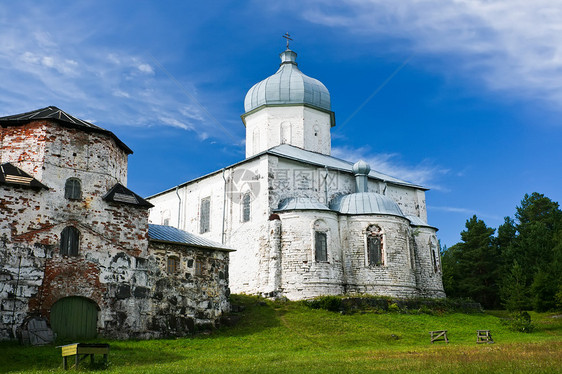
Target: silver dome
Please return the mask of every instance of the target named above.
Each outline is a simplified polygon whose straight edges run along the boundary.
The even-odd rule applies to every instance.
[[[303,74],[299,69],[295,61],[297,54],[293,51],[288,49],[280,54],[282,62],[279,69],[275,74],[256,84],[250,89],[246,95],[244,105],[246,113],[251,111],[263,105],[273,104],[275,105],[298,104],[305,104],[331,111],[330,95],[328,89],[319,81]]]
[[[337,211],[342,214],[358,215],[363,214],[380,214],[404,217],[404,215],[396,202],[385,196],[377,193],[369,192],[361,192],[342,196],[336,199],[330,204],[330,208]]]

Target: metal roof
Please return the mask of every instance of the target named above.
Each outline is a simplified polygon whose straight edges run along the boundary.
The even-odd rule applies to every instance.
[[[148,231],[149,240],[161,242],[178,244],[226,251],[234,251],[234,249],[213,241],[195,235],[183,230],[178,229],[174,227],[154,224],[149,224]]]
[[[354,163],[326,155],[308,151],[303,149],[286,144],[282,144],[261,152],[250,157],[220,169],[185,182],[178,185],[154,194],[147,197],[147,199],[153,198],[176,189],[181,188],[219,173],[226,169],[237,167],[256,159],[266,154],[268,154],[304,163],[315,165],[321,167],[327,167],[331,170],[336,170],[346,172],[353,174],[352,168]],[[415,188],[423,190],[428,190],[428,188],[389,176],[379,172],[371,170],[368,176],[371,178],[380,180],[394,184]]]
[[[352,173],[353,164],[354,163],[326,155],[309,151],[286,144],[282,144],[265,151],[266,153],[302,162],[313,164],[320,166]],[[427,190],[426,188],[382,173],[371,169],[368,175],[369,177],[396,184]]]
[[[45,189],[50,189],[46,186],[33,177],[17,167],[9,163],[5,163],[0,166],[0,183],[3,184],[15,185],[33,188],[38,189],[44,188]]]
[[[114,134],[110,131],[102,128],[90,123],[77,118],[69,114],[54,106],[47,107],[24,113],[2,117],[0,117],[0,124],[2,127],[15,126],[25,124],[35,120],[52,120],[66,127],[79,129],[88,132],[95,132],[107,135],[114,139],[119,147],[128,154],[132,154],[134,152],[127,146]]]
[[[119,203],[123,203],[137,206],[141,207],[150,208],[154,206],[143,198],[136,194],[132,191],[121,184],[117,183],[103,196],[103,200],[108,201]]]
[[[430,225],[424,221],[419,217],[412,215],[406,215],[406,217],[410,222],[411,226],[423,227],[427,227],[436,229],[438,229]]]
[[[244,106],[247,113],[263,105],[276,104],[280,105],[293,104],[308,104],[326,110],[331,111],[330,95],[328,89],[318,80],[307,76],[300,71],[295,61],[297,54],[293,51],[288,49],[280,54],[282,62],[277,72],[273,75],[254,85],[248,92],[245,98]]]
[[[404,217],[404,215],[396,202],[385,196],[377,193],[369,192],[360,192],[341,196],[333,200],[330,205],[330,209],[337,211],[342,214],[356,215],[369,214],[377,214],[392,215]]]
[[[329,207],[315,199],[311,198],[303,197],[295,197],[291,198],[285,199],[280,202],[279,207],[276,211],[278,212],[294,210],[324,210],[329,211],[330,209]]]

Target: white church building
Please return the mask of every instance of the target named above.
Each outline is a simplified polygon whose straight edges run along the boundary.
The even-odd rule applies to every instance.
[[[428,225],[424,187],[377,172],[363,161],[346,161],[331,156],[331,128],[336,125],[328,90],[321,82],[303,74],[297,66],[295,52],[288,48],[280,55],[282,63],[276,73],[253,86],[246,95],[242,120],[246,128],[246,159],[147,198],[155,206],[150,209],[149,219],[151,223],[173,226],[236,249],[230,256],[229,280],[231,292],[263,295],[269,297],[285,296],[295,300],[323,295],[368,294],[398,297],[444,297],[436,228]]]

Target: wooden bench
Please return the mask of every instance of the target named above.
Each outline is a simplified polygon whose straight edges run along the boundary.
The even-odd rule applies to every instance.
[[[105,365],[107,362],[109,351],[109,344],[94,344],[75,343],[57,347],[62,349],[63,365],[63,369],[66,370],[68,369],[68,364],[67,359],[71,356],[75,356],[75,363],[74,368],[77,369],[80,362],[84,360],[88,356],[90,356],[90,361],[93,365],[94,361],[94,354],[103,354],[103,358]],[[80,358],[81,354],[83,356]]]
[[[437,330],[435,331],[431,331],[429,332],[431,336],[431,343],[433,343],[436,341],[444,341],[447,343],[449,343],[447,336],[447,330]]]
[[[484,343],[494,343],[494,342],[491,335],[490,330],[477,330],[477,344]]]

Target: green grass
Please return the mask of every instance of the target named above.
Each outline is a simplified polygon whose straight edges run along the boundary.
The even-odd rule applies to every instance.
[[[405,372],[454,373],[551,373],[562,372],[562,318],[557,318],[552,314],[531,314],[536,328],[534,332],[529,334],[510,331],[502,322],[504,311],[474,314],[446,313],[439,315],[387,313],[379,314],[370,313],[347,315],[308,308],[301,303],[264,301],[252,297],[236,296],[236,302],[247,306],[237,326],[217,330],[208,335],[179,339],[143,341],[97,341],[110,343],[109,368],[91,368],[98,372],[124,373],[229,372],[259,372],[263,373],[310,372],[356,373],[363,372],[393,372],[400,369]],[[63,372],[60,351],[54,345],[43,347],[23,347],[13,343],[0,343],[0,372]],[[491,329],[496,344],[475,344],[477,329]],[[447,329],[450,343],[430,343],[428,331]],[[89,370],[86,364],[82,370]]]

